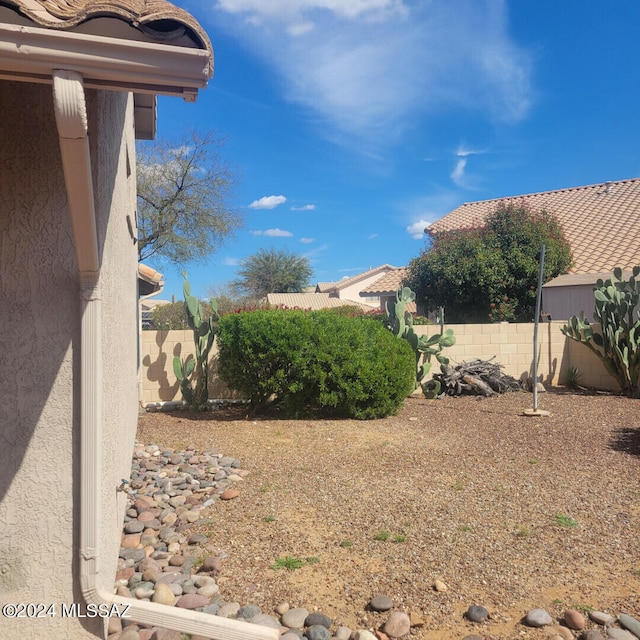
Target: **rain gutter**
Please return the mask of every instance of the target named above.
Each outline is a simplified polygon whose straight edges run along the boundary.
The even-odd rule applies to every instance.
[[[137,622],[196,635],[223,640],[277,640],[279,630],[203,613],[114,595],[111,583],[107,589],[103,584],[112,580],[113,576],[105,574],[102,564],[102,489],[104,485],[102,444],[103,440],[102,410],[103,374],[101,351],[101,327],[100,262],[96,228],[85,94],[82,74],[75,70],[53,70],[49,81],[53,83],[53,100],[80,279],[80,292],[82,301],[80,391],[81,398],[80,525],[80,586],[86,604],[118,606],[120,612],[127,607],[127,615]]]
[[[7,24],[0,24],[0,79],[50,84],[54,70],[62,69],[74,71],[81,74],[85,88],[115,90],[142,93],[180,96],[189,101],[195,101],[199,88],[205,87],[211,74],[212,60],[207,50],[128,40],[110,37]]]

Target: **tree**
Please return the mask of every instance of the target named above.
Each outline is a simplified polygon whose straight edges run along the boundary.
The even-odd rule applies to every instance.
[[[241,293],[254,299],[264,298],[268,293],[291,293],[302,292],[309,282],[312,272],[308,258],[283,250],[272,249],[260,249],[256,254],[242,260],[238,272],[239,277],[232,283]]]
[[[140,262],[152,257],[162,257],[177,264],[205,258],[214,251],[242,225],[242,216],[228,206],[228,202],[233,184],[231,169],[220,159],[218,152],[223,143],[210,132],[203,135],[191,131],[177,144],[164,140],[141,144],[137,150],[138,246]]]
[[[443,305],[449,322],[480,322],[505,320],[530,321],[534,318],[540,247],[545,244],[546,250],[544,277],[545,282],[567,271],[572,263],[570,246],[556,217],[546,211],[534,212],[524,203],[502,203],[487,217],[484,227],[436,232],[431,239],[431,245],[409,263],[407,276],[403,284],[415,290],[419,300],[424,300],[428,311],[433,311]]]
[[[164,331],[171,330],[184,330],[190,328],[184,302],[175,302],[173,303],[159,305],[154,308],[151,317],[151,323],[154,330]],[[202,315],[204,320],[208,320],[213,314],[213,306],[210,302],[199,300],[203,310]]]

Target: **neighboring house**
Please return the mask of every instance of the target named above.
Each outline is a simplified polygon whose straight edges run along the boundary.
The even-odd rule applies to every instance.
[[[193,100],[212,74],[213,54],[208,37],[191,15],[162,0],[4,0],[0,7],[0,321],[3,348],[0,360],[0,526],[0,591],[2,603],[38,603],[55,605],[58,615],[36,619],[4,617],[0,622],[1,638],[105,638],[106,621],[99,617],[61,617],[60,605],[129,604],[131,619],[206,637],[278,637],[276,632],[237,621],[116,596],[113,591],[126,499],[121,479],[129,477],[138,413],[137,374],[138,363],[135,138],[155,137],[155,95],[164,94]]]
[[[316,287],[316,293],[326,293],[332,298],[337,298],[345,302],[348,301],[359,302],[371,308],[384,310],[386,301],[389,297],[394,296],[405,272],[405,268],[394,267],[387,263],[351,277],[335,282],[319,282]]]
[[[640,178],[632,179],[469,203],[465,203],[429,226],[424,232],[432,234],[439,231],[466,228],[482,225],[483,221],[502,202],[519,204],[524,203],[535,211],[544,209],[556,216],[563,228],[573,254],[574,265],[569,273],[545,284],[543,288],[543,310],[549,313],[554,320],[564,320],[584,309],[587,313],[593,310],[593,287],[598,277],[609,277],[616,266],[628,271],[640,263]]]
[[[386,309],[386,302],[395,301],[398,290],[402,288],[402,281],[406,274],[406,268],[397,268],[386,273],[362,290],[359,295],[372,299],[378,298],[381,309]],[[408,302],[406,308],[409,312],[416,313],[416,306],[415,302]]]
[[[317,310],[349,306],[357,307],[365,311],[372,311],[371,307],[360,302],[332,297],[327,293],[272,293],[267,295],[267,301],[269,305],[291,309]]]

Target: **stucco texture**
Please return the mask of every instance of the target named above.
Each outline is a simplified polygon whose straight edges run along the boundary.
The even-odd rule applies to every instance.
[[[51,86],[0,82],[0,244],[0,325],[4,329],[0,368],[0,591],[2,602],[64,604],[83,601],[79,586],[79,482],[80,464],[79,367],[81,297],[56,127]],[[86,92],[101,266],[104,383],[104,480],[102,529],[104,561],[101,580],[105,586],[113,583],[124,504],[123,496],[114,491],[120,478],[128,476],[137,415],[136,378],[136,250],[125,219],[135,208],[135,175],[127,170],[127,152],[134,167],[132,100],[126,93]],[[2,619],[2,637],[103,638],[103,622],[98,620],[59,617]]]

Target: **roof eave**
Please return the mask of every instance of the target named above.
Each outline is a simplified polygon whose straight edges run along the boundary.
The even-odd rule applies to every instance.
[[[208,50],[128,40],[47,29],[6,24],[0,24],[0,79],[51,84],[53,71],[61,69],[74,71],[82,75],[84,86],[90,88],[132,92],[136,94],[179,96],[188,101],[195,101],[199,89],[205,88],[212,73],[212,56]]]

